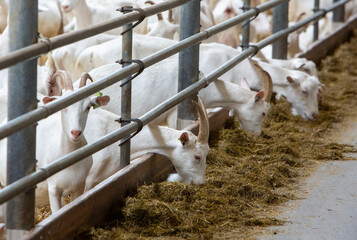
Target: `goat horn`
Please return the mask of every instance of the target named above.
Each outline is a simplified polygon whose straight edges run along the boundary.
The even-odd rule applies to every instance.
[[[163,19],[163,17],[161,13],[158,13],[157,16],[159,21],[162,21]]]
[[[86,85],[86,82],[88,78],[92,83],[93,81],[93,80],[91,76],[86,72],[82,73],[81,75],[79,87],[80,88]]]
[[[198,97],[199,103],[200,103],[199,105],[196,101],[192,101],[198,113],[200,120],[199,131],[198,135],[198,139],[197,141],[203,144],[204,144],[208,143],[209,137],[209,123],[206,109],[200,97]]]
[[[51,52],[49,52],[47,56],[49,64],[49,68],[54,71],[56,71],[57,67],[56,68],[56,64],[54,60]]]
[[[306,13],[307,12],[304,12],[300,13],[297,17],[296,15],[295,22],[299,22]]]
[[[73,84],[70,77],[66,71],[62,70],[58,70],[52,77],[52,79],[57,78],[55,77],[60,77],[60,83],[63,89],[72,90],[73,92]]]
[[[255,67],[258,68],[259,72],[260,77],[261,75],[262,83],[262,89],[264,92],[264,101],[269,102],[270,102],[272,95],[272,85],[273,87],[272,80],[270,74],[263,69],[258,63],[252,60]]]
[[[172,9],[169,9],[168,21],[172,23],[174,22],[173,19]]]
[[[161,20],[162,22],[163,18],[163,17],[161,13],[158,13],[157,15],[159,22]],[[155,5],[155,3],[154,2],[149,0],[150,1],[146,1],[145,4]]]

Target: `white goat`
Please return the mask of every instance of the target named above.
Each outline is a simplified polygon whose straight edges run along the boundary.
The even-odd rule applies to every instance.
[[[213,13],[214,19],[216,23],[220,23],[231,18],[236,16],[242,13],[244,11],[239,8],[243,6],[243,1],[239,0],[220,0],[216,5],[213,11]],[[240,36],[242,30],[241,29],[241,24],[239,24],[235,26],[218,34],[218,43],[222,43],[235,48],[241,43]]]
[[[262,12],[253,20],[255,21],[250,22],[250,41],[253,42],[258,42],[263,39],[272,34],[272,18],[263,12]]]
[[[39,23],[38,21],[39,28],[39,32],[44,36],[49,38],[63,33],[63,29],[62,18],[63,20],[61,9],[58,0],[39,0],[38,12],[39,18]]]
[[[315,77],[300,71],[291,70],[272,65],[268,63],[258,62],[261,67],[270,74],[273,82],[273,92],[285,96],[288,101],[292,104],[294,114],[299,114],[305,119],[314,120],[318,115],[318,104],[319,80]],[[200,70],[205,74],[209,74],[214,69],[223,64],[228,60],[239,54],[239,51],[229,47],[211,43],[212,44],[202,44],[200,50]],[[257,74],[256,68],[252,62],[246,59],[222,76],[219,78],[233,83],[240,84],[242,77],[247,77],[249,85],[252,89],[261,89],[261,82]]]
[[[171,174],[168,179],[170,181],[181,181],[190,184],[204,184],[205,180],[206,158],[209,150],[208,141],[209,131],[208,120],[204,106],[200,107],[195,104],[200,117],[200,128],[198,138],[189,131],[180,131],[170,128],[152,125],[145,126],[131,141],[131,160],[147,153],[156,153],[164,155],[169,158],[175,167],[177,174]],[[93,165],[88,176],[86,183],[86,190],[90,189],[119,170],[120,170],[120,164],[119,160],[120,152],[117,144],[113,144],[93,155]],[[84,133],[87,140],[91,143],[119,128],[115,121],[119,116],[104,110],[90,112],[88,119],[88,124]]]
[[[322,39],[327,37],[333,33],[335,26],[332,20],[332,12],[330,12],[325,15],[325,17],[320,19],[319,22],[319,39]],[[306,51],[312,46],[313,42],[313,30],[314,26],[311,24],[305,29],[307,30],[300,33],[299,38],[299,46],[302,51]]]
[[[51,53],[48,53],[48,58],[45,66],[37,66],[37,91],[42,94],[48,96],[59,95],[60,88],[57,83],[52,77],[58,69],[58,68],[52,57]],[[9,36],[8,27],[6,27],[3,33],[0,38],[0,42],[3,44],[0,47],[0,56],[6,55],[9,51]],[[8,73],[9,69],[8,68],[0,70],[0,88],[7,88],[8,80]]]
[[[61,1],[63,12],[67,13],[72,11],[76,20],[75,25],[75,29],[81,29],[97,23],[99,23],[112,18],[119,17],[120,13],[115,10],[121,6],[126,6],[130,5],[136,7],[137,7],[137,3],[129,0],[118,0],[103,4],[103,3],[98,4],[93,2],[91,3],[86,2],[86,0],[59,0]],[[144,22],[140,24],[133,30],[140,33],[146,33],[146,21],[142,21]],[[119,28],[110,31],[107,33],[114,34],[120,34],[122,30]]]
[[[305,118],[307,114],[311,120],[317,113],[317,109],[311,106],[317,106],[317,99],[310,98],[310,94],[303,94],[302,90],[295,86],[299,85],[312,94],[316,91],[315,86],[320,84],[317,78],[297,71],[289,72],[290,70],[282,68],[278,66],[271,66],[274,68],[267,70],[264,68],[270,75],[270,71],[279,72],[279,69],[287,74],[286,76],[277,74],[273,78],[273,84],[285,84],[284,90],[280,87],[273,87],[273,91],[286,97],[288,101],[292,103],[294,108],[301,109],[297,112]],[[78,60],[77,67],[77,71],[82,71],[87,72],[95,68],[114,62],[121,54],[121,48],[115,49],[115,40],[85,50]],[[225,62],[238,55],[240,51],[231,47],[222,44],[214,43],[200,44],[200,69],[204,74],[208,74],[214,69],[224,64]],[[261,90],[261,84],[255,67],[246,60],[242,62],[248,64],[248,70],[244,69],[245,65],[241,63],[230,71],[223,75],[220,79],[239,84],[243,77],[247,77],[250,87],[256,90]],[[145,57],[139,55],[142,51],[146,51],[147,55],[155,52],[164,47],[165,42],[168,46],[176,41],[160,38],[160,43],[145,41],[135,46],[135,50],[138,54],[135,58]],[[292,76],[296,83],[295,85],[289,84],[286,78],[288,76]],[[253,84],[249,81],[254,80],[259,81]],[[141,44],[148,42],[145,47]],[[289,92],[289,97],[285,96]],[[242,75],[242,68],[244,73]],[[97,79],[101,78],[94,77]]]
[[[270,108],[270,102],[272,86],[270,77],[269,77],[262,80],[268,84],[263,84],[263,90],[258,92],[251,91],[245,78],[242,79],[242,83],[243,87],[240,87],[239,85],[220,80],[216,80],[206,88],[200,90],[199,95],[208,107],[212,108],[217,107],[225,107],[233,110],[233,114],[237,117],[240,123],[240,127],[257,135],[261,134],[264,117],[268,112]]]
[[[52,58],[50,52],[48,55],[48,59],[45,66],[37,66],[37,92],[42,95],[49,96],[56,96],[61,95],[61,86],[56,79],[52,77],[58,69],[55,63]],[[4,69],[0,71],[0,76],[4,78],[0,82],[0,86],[2,86],[0,89],[0,122],[4,120],[7,115],[7,106],[8,92],[7,85],[8,73],[9,69]]]
[[[294,70],[290,70],[283,68],[274,66],[270,64],[259,61],[259,65],[270,74],[273,80],[273,91],[280,95],[285,96],[288,101],[292,104],[292,113],[295,115],[300,115],[305,119],[314,120],[318,115],[319,80],[314,76],[309,75],[303,72]],[[234,73],[240,73],[232,77],[230,77],[224,79],[238,84],[240,82],[239,77],[247,75],[251,77],[248,80],[249,85],[254,89],[260,89],[261,83],[255,79],[252,62],[248,60],[244,60],[234,69]]]
[[[38,29],[41,34],[46,37],[52,37],[57,35],[63,33],[62,14],[58,0],[39,0],[38,5]],[[6,27],[8,22],[8,14],[9,0],[0,0],[1,13],[0,18],[0,29],[1,33]]]
[[[37,167],[42,168],[53,162],[55,160],[87,144],[86,140],[82,133],[86,125],[87,118],[90,107],[94,105],[105,105],[110,99],[106,96],[101,97],[87,98],[76,103],[52,115],[38,123],[37,129],[36,148],[37,146],[36,159],[38,160]],[[52,212],[56,212],[62,205],[64,196],[70,194],[72,200],[82,194],[84,190],[86,178],[92,165],[92,157],[90,156],[47,179],[47,183],[45,182],[39,184],[36,193],[36,204],[41,205],[47,199],[46,195],[49,195],[49,198]],[[68,75],[64,71],[59,71],[54,76],[55,79],[59,75],[63,88],[63,97],[73,93],[73,87]],[[7,140],[0,141],[1,156],[0,181],[6,184],[6,148]],[[59,97],[43,97],[41,101],[45,104],[58,98]],[[80,86],[84,85],[83,82]]]
[[[152,16],[148,18],[148,23],[147,23],[150,35],[155,36],[160,36],[165,37],[162,35],[169,35],[169,39],[179,40],[178,32],[180,15],[179,12],[179,6],[173,9],[168,11],[168,16],[166,11],[159,15],[163,17],[158,16],[159,20],[153,18]],[[204,30],[215,25],[215,21],[212,12],[209,7],[205,1],[200,1],[200,21],[201,29]],[[218,40],[217,36],[214,35],[208,39],[203,40],[203,42],[214,42]],[[154,0],[152,1],[145,1],[145,3],[155,4],[160,3],[165,1],[161,0]],[[139,0],[138,2],[141,7],[146,7]],[[160,32],[160,34],[155,34],[150,32]],[[160,29],[159,25],[160,26],[164,29]],[[175,36],[172,38],[172,34]],[[162,23],[157,23],[160,22]]]
[[[37,129],[38,136],[45,136],[49,134],[52,136],[51,138],[37,137],[36,145],[46,147],[39,147],[36,158],[38,159],[38,167],[45,167],[56,159],[69,153],[87,144],[86,140],[82,134],[86,126],[89,111],[92,106],[105,105],[109,100],[109,96],[100,96],[102,97],[87,98],[76,103],[52,115],[47,119],[39,122]],[[85,185],[85,181],[92,165],[92,157],[90,156],[67,168],[47,179],[50,202],[52,213],[62,207],[63,197],[70,194],[72,201],[84,192]],[[55,76],[62,72],[62,78],[65,79],[64,86],[63,97],[73,93],[73,86],[70,77],[61,70]],[[44,97],[42,102],[47,103],[59,97]],[[79,87],[84,86],[86,78],[81,82]]]
[[[160,13],[157,14],[157,21],[154,22],[150,24],[148,23],[147,29],[148,31],[147,35],[150,36],[154,36],[166,38],[170,39],[174,39],[174,36],[178,29],[179,25],[172,22],[172,10],[168,10],[170,11],[168,19],[164,19],[162,14]],[[144,3],[147,3],[152,5],[156,4],[152,1],[147,1]]]
[[[133,80],[132,103],[132,117],[138,117],[154,107],[177,93],[177,72],[178,64],[177,59],[167,59],[147,69],[141,74]],[[267,86],[264,93],[249,92],[234,84],[217,83],[199,92],[199,94],[205,101],[206,107],[228,106],[237,110],[236,112],[239,117],[244,129],[260,135],[262,122],[262,115],[268,111],[270,105],[264,101],[255,101],[257,94],[261,98],[265,95],[269,96]],[[116,114],[120,114],[120,94],[118,94],[119,83],[102,90],[104,93],[110,96],[117,96],[104,108]],[[116,64],[109,64],[93,70],[89,74],[95,79],[100,79],[105,76],[110,74],[121,68]],[[154,120],[155,124],[166,124],[171,127],[176,127],[176,116],[169,111]],[[242,94],[233,94],[227,93],[228,89]],[[155,97],[149,94],[151,92],[156,92]],[[215,86],[220,88],[214,91]],[[244,115],[250,116],[245,119]]]
[[[117,38],[95,46],[90,47],[83,51],[78,58],[76,65],[76,73],[77,75],[83,72],[88,72],[95,68],[111,63],[113,63],[117,60],[121,58],[122,54],[122,40],[121,35]],[[177,42],[173,40],[157,37],[138,34],[134,34],[133,39],[133,50],[132,54],[134,59],[140,59],[145,57],[164,48],[171,46]]]
[[[57,65],[60,70],[64,70],[70,75],[71,79],[78,79],[83,71],[81,72],[76,71],[75,67],[79,57],[84,50],[88,48],[117,38],[122,38],[114,35],[106,34],[101,34],[71,44],[54,50],[52,54],[53,58]]]
[[[305,58],[294,58],[285,60],[281,59],[266,59],[260,60],[266,62],[275,66],[276,66],[292,70],[297,70],[302,71],[308,74],[313,76],[318,77],[316,64],[312,61],[308,60]],[[255,58],[253,59],[258,61],[261,59],[257,59]]]

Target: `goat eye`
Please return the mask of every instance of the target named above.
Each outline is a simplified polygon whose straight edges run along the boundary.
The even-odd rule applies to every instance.
[[[304,94],[308,94],[309,93],[305,90],[302,90],[303,95]]]
[[[196,160],[200,160],[202,158],[200,156],[196,154],[195,157]]]
[[[263,112],[262,115],[263,116],[265,116],[267,114]]]
[[[89,111],[91,107],[91,105],[89,105],[86,109],[86,111]]]

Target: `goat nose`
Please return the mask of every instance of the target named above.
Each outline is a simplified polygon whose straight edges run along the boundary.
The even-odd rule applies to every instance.
[[[71,130],[71,133],[76,140],[79,136],[80,136],[82,132],[79,130]]]
[[[66,11],[69,7],[69,5],[62,5],[63,10]]]
[[[313,113],[312,115],[313,119],[317,119],[318,115],[318,113]]]

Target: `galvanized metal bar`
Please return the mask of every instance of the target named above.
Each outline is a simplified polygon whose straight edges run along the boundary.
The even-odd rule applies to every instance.
[[[86,28],[63,34],[49,39],[49,41],[43,41],[24,48],[11,53],[5,56],[0,57],[0,70],[8,67],[17,63],[25,60],[32,59],[42,54],[45,54],[53,50],[58,48],[84,39],[93,36],[97,35],[116,28],[121,27],[131,22],[139,20],[141,15],[137,12],[132,12],[132,13],[121,16],[90,26]],[[171,0],[167,1],[143,8],[146,16],[150,16],[155,15],[160,12],[168,10],[180,6],[182,4],[193,0]]]
[[[9,69],[8,90],[8,120],[14,119],[22,115],[35,109],[37,105],[36,93],[37,91],[37,61],[35,59],[28,61],[19,63]],[[36,161],[36,125],[32,124],[7,138],[7,184],[10,184],[35,171]],[[9,50],[14,51],[37,42],[38,16],[38,0],[30,0],[26,1],[18,0],[13,0],[9,2]],[[6,225],[7,239],[19,239],[25,231],[31,229],[34,225],[35,188],[32,188],[6,203],[6,217],[5,221]]]
[[[249,20],[245,20],[243,24],[242,37],[242,50],[246,50],[248,47],[250,40],[250,20],[248,19]],[[250,0],[244,0],[244,3],[243,8],[244,12],[248,11],[251,3],[250,4]]]
[[[131,123],[116,131],[103,137],[94,143],[85,146],[75,151],[68,155],[64,156],[46,167],[33,173],[28,176],[21,179],[0,191],[0,205],[18,194],[32,187],[36,184],[42,181],[67,167],[119,140],[138,129],[138,123]],[[251,47],[230,60],[209,74],[204,78],[188,87],[142,116],[140,118],[144,125],[146,125],[151,121],[160,115],[176,105],[188,96],[195,94],[201,89],[207,86],[213,81],[228,71],[243,60],[255,53],[255,47]],[[273,35],[268,37],[256,44],[256,46],[260,49],[270,44],[280,38],[286,36],[290,33],[304,26],[308,23],[317,19],[323,15],[323,10],[313,15],[284,30],[282,30]],[[196,40],[198,39],[194,36],[184,40],[186,43],[178,46],[183,47],[192,40]],[[149,60],[153,58],[154,54],[143,59],[143,62],[152,64]],[[331,11],[343,3],[338,3],[326,9],[327,11]],[[127,68],[132,68],[138,70],[134,66],[136,65],[132,65]],[[169,53],[172,55],[173,50],[171,46]],[[88,86],[88,87],[96,83],[96,82]],[[344,3],[348,1],[350,0],[345,0]],[[105,78],[109,81],[110,78]]]
[[[195,44],[179,53],[178,87],[178,92],[186,88],[198,80],[199,74],[199,44]],[[185,4],[180,7],[180,41],[185,39],[200,32],[200,0],[194,0]],[[197,97],[192,96],[184,100],[178,105],[177,116],[177,129],[182,129],[191,124],[196,118],[194,105],[193,107],[192,103],[192,99],[197,101]]]
[[[288,21],[289,23],[288,16],[289,4],[288,2],[284,2],[277,6],[273,9],[273,33],[275,33],[288,27]],[[272,53],[272,57],[274,58],[283,59],[287,59],[287,48],[288,46],[287,37],[284,37],[280,39],[273,43]]]
[[[344,22],[345,11],[345,7],[343,6],[341,6],[337,8],[333,11],[333,22]],[[332,2],[336,3],[341,1],[343,0],[335,0]]]
[[[33,111],[15,119],[1,126],[0,127],[0,139],[10,135],[28,125],[36,122],[60,110],[113,84],[130,75],[134,74],[141,68],[136,64],[132,64],[132,65],[124,69],[118,71],[93,83],[75,91],[76,92],[57,101],[52,102],[40,107]],[[206,30],[177,43],[172,46],[157,52],[143,59],[142,60],[147,68],[148,67],[166,58],[175,54],[193,44],[208,38],[213,35],[225,30],[237,24],[241,23],[246,19],[254,16],[256,11],[252,9],[240,15],[214,26]],[[272,0],[258,6],[259,11],[265,11],[278,4],[287,0]]]
[[[133,24],[129,23],[123,27],[123,31],[127,31],[122,37],[122,58],[123,62],[122,67],[124,68],[130,65],[130,61],[132,60],[132,45],[133,31],[131,28]],[[126,84],[121,87],[121,119],[131,119],[131,100],[132,84],[130,80]],[[130,164],[130,139],[123,143],[120,147],[120,168],[124,168],[126,166]],[[129,123],[124,121],[120,123],[122,128]],[[122,80],[127,80],[131,78],[131,75],[130,75]],[[132,9],[127,11],[128,14]]]
[[[318,20],[314,22],[313,29],[313,41],[317,41],[319,37],[319,22]],[[314,0],[314,8],[313,10],[315,14],[320,8],[320,0]]]

